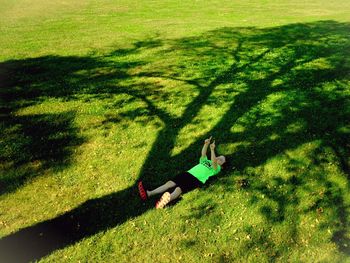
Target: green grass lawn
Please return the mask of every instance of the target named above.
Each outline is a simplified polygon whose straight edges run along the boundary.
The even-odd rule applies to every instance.
[[[4,0],[0,7],[0,261],[85,262],[350,262],[350,1],[230,1],[226,0],[200,1],[143,1],[46,1]],[[139,199],[136,184],[142,179],[148,187],[155,187],[197,163],[204,139],[215,136],[218,153],[226,155],[229,161],[220,176],[204,187],[183,195],[179,202],[163,210],[154,210],[155,197],[143,204]]]

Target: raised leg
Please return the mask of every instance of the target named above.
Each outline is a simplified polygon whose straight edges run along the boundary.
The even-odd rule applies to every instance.
[[[170,202],[174,200],[180,196],[182,192],[181,188],[180,187],[176,187],[174,191],[172,193],[166,192],[164,193],[156,204],[156,208],[159,209],[163,208]]]
[[[183,190],[179,187],[176,187],[174,191],[170,194],[170,201],[172,201],[176,199],[181,195],[182,191]]]

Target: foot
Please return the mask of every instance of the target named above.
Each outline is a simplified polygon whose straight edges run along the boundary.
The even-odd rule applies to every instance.
[[[156,203],[156,207],[157,209],[161,209],[163,208],[170,202],[171,196],[169,192],[166,192],[161,196],[160,200]]]
[[[139,194],[142,200],[145,201],[148,197],[147,192],[144,188],[142,181],[141,180],[138,184],[138,188]]]

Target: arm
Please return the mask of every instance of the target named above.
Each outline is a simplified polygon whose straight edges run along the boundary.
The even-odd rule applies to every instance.
[[[211,159],[214,170],[216,170],[218,166],[216,159],[215,148],[215,141],[210,145],[211,153]]]
[[[210,141],[212,137],[209,137],[211,138],[205,140],[201,153],[201,157],[206,157],[207,150],[210,143]]]

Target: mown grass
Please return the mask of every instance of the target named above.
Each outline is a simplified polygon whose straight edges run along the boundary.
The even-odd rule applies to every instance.
[[[0,255],[8,261],[12,260],[130,262],[152,261],[217,262],[248,261],[258,262],[347,261],[350,252],[349,219],[349,117],[350,113],[349,96],[349,4],[343,1],[329,3],[325,1],[300,2],[260,1],[245,3],[230,1],[190,1],[179,5],[177,1],[86,1],[78,4],[74,2],[6,1],[0,10],[2,17],[0,28],[3,37],[0,43],[1,108],[0,243]],[[137,195],[136,182],[141,179],[150,187],[155,187],[196,163],[204,139],[211,135],[216,138],[219,152],[226,155],[230,161],[219,178],[204,188],[187,194],[176,204],[162,211],[153,210],[154,199],[142,204]]]

